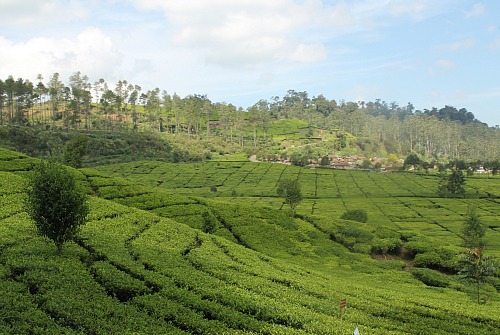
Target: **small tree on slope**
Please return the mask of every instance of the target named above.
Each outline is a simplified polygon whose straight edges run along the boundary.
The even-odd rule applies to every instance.
[[[277,196],[284,198],[284,203],[288,204],[290,207],[293,215],[295,215],[295,209],[298,204],[302,201],[302,195],[300,185],[298,180],[286,179],[281,179],[278,185],[277,192]]]
[[[498,264],[492,256],[484,256],[484,248],[485,244],[483,240],[486,231],[486,227],[481,223],[475,207],[470,207],[465,222],[464,223],[463,231],[464,246],[466,249],[464,253],[460,255],[460,259],[458,263],[459,269],[459,274],[462,278],[475,285],[475,287],[477,302],[480,303],[481,289],[483,284],[488,278],[494,274],[498,266]]]
[[[464,190],[465,179],[462,171],[458,170],[454,170],[449,176],[443,175],[440,184],[438,192],[441,196],[456,195],[465,196],[465,188]]]
[[[26,210],[34,223],[39,234],[53,240],[57,247],[59,254],[62,250],[63,243],[73,238],[81,225],[85,223],[85,220],[88,213],[87,195],[83,190],[79,188],[73,175],[62,165],[56,162],[42,161],[36,165],[29,179],[26,202],[25,201]]]

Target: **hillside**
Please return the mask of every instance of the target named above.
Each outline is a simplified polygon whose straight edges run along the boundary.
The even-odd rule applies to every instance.
[[[410,234],[416,231],[430,238],[444,238],[448,244],[460,246],[462,223],[470,205],[477,206],[483,222],[488,225],[488,244],[495,254],[500,255],[500,229],[498,221],[500,190],[500,177],[486,178],[482,176],[468,177],[466,183],[466,199],[442,198],[437,194],[439,177],[431,175],[419,175],[411,173],[375,173],[364,171],[345,171],[330,169],[310,169],[281,164],[241,162],[212,162],[185,164],[174,164],[144,161],[96,167],[96,169],[112,176],[124,177],[138,184],[172,192],[177,195],[196,196],[220,200],[226,203],[236,203],[280,209],[283,201],[276,197],[276,189],[279,179],[287,177],[297,179],[301,182],[304,199],[297,209],[298,213],[304,217],[313,217],[337,219],[347,210],[362,209],[368,211],[370,225],[379,225],[401,233]],[[185,217],[200,216],[196,211],[185,211],[183,220],[192,220]],[[156,211],[173,212],[170,208],[160,209]]]
[[[47,83],[39,82],[35,85],[27,79],[10,77],[0,81],[0,125],[14,133],[22,132],[21,128],[27,129],[27,134],[40,133],[36,141],[28,135],[14,140],[0,129],[0,142],[20,151],[30,150],[29,141],[42,144],[34,152],[56,150],[72,133],[85,132],[102,144],[93,146],[93,155],[116,162],[117,157],[165,159],[177,162],[209,159],[220,154],[237,151],[266,157],[293,156],[305,162],[330,154],[385,158],[392,154],[403,158],[412,153],[417,153],[429,163],[446,163],[450,161],[463,160],[476,166],[495,165],[498,171],[500,148],[500,128],[482,123],[468,110],[447,105],[417,111],[411,103],[404,106],[383,101],[337,101],[321,95],[310,97],[308,93],[289,90],[281,97],[276,96],[268,100],[262,99],[246,109],[222,102],[213,102],[205,95],[192,94],[182,98],[176,94],[171,95],[158,88],[144,92],[139,85],[128,85],[126,81],[119,81],[113,89],[102,80],[92,85],[84,74],[76,71],[68,83],[63,83],[56,72]],[[141,148],[153,150],[127,151],[145,140],[152,143]],[[170,150],[163,158],[158,148],[158,141]],[[55,141],[50,141],[54,134],[58,132]],[[117,142],[129,144],[116,147]],[[137,133],[148,134],[145,138]]]
[[[0,230],[0,333],[4,334],[108,334],[112,333],[135,334],[340,334],[351,333],[357,325],[361,334],[471,334],[491,334],[500,328],[500,301],[493,287],[489,286],[490,299],[486,305],[474,304],[469,296],[467,287],[451,278],[444,287],[427,286],[410,273],[404,260],[375,260],[367,253],[351,251],[347,242],[334,240],[339,228],[362,228],[351,222],[336,219],[335,199],[345,201],[345,208],[357,207],[368,201],[375,206],[392,198],[398,203],[406,198],[408,208],[423,208],[411,196],[439,201],[433,197],[432,180],[402,175],[382,177],[397,179],[392,183],[367,174],[382,191],[369,195],[360,191],[374,186],[352,186],[352,180],[363,180],[361,176],[320,170],[310,170],[268,164],[230,163],[191,165],[172,165],[155,162],[139,162],[79,170],[80,181],[86,184],[92,197],[89,221],[75,241],[67,244],[61,256],[57,256],[54,245],[35,235],[22,206],[24,177],[34,160],[24,155],[0,149]],[[308,197],[299,210],[302,219],[292,218],[273,196],[272,180],[289,173],[300,175]],[[494,179],[469,182],[474,197],[465,200],[459,199],[455,211],[450,198],[443,217],[455,212],[454,220],[462,215],[468,200],[479,204],[482,214],[498,215],[498,204],[488,193],[498,189],[488,183]],[[218,228],[212,235],[199,230],[204,212],[210,212],[217,218]],[[388,221],[370,210],[371,226],[382,228]],[[346,298],[348,306],[344,316],[340,318],[338,305],[341,298]],[[424,236],[430,225],[425,227],[415,225],[412,229]],[[338,181],[333,197],[327,182],[331,179]],[[401,189],[401,176],[414,183]],[[269,187],[261,191],[256,186],[261,182]],[[217,185],[217,192],[209,191],[212,185]],[[322,198],[324,206],[316,207]],[[490,224],[492,232],[499,228]],[[430,215],[421,215],[425,222]]]

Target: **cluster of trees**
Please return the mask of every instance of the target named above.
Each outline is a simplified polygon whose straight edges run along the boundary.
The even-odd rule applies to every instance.
[[[0,124],[30,125],[43,124],[55,125],[60,120],[66,129],[105,129],[129,127],[138,130],[139,122],[149,123],[152,128],[161,131],[184,131],[197,134],[201,133],[202,121],[208,121],[217,104],[213,104],[205,95],[190,95],[183,99],[176,94],[172,95],[157,88],[143,92],[141,86],[132,84],[124,80],[120,80],[111,88],[104,79],[100,79],[92,84],[87,76],[77,72],[71,75],[67,84],[62,82],[58,73],[54,73],[49,79],[47,83],[43,83],[43,77],[39,75],[37,84],[21,78],[16,80],[11,76],[4,80],[0,80]],[[226,113],[236,112],[235,106],[226,105]],[[204,122],[209,135],[209,122]],[[218,106],[221,111],[225,108]]]
[[[388,103],[378,100],[374,102],[350,102],[330,100],[321,95],[310,97],[307,92],[288,91],[282,98],[275,96],[268,100],[262,99],[246,109],[223,102],[211,102],[206,95],[193,94],[182,98],[159,88],[143,91],[141,86],[122,80],[111,86],[103,79],[91,83],[86,75],[77,72],[70,76],[66,84],[62,82],[59,73],[54,73],[45,84],[40,74],[36,84],[21,78],[16,80],[11,76],[0,82],[0,124],[33,125],[37,124],[68,129],[102,130],[123,129],[146,130],[201,136],[215,136],[238,144],[250,143],[257,147],[257,142],[266,143],[269,138],[267,131],[272,121],[278,119],[298,118],[307,122],[310,130],[309,136],[314,137],[316,128],[352,134],[358,139],[355,144],[365,151],[395,153],[403,156],[414,151],[426,158],[445,156],[454,159],[464,158],[471,160],[500,155],[500,131],[478,121],[470,111],[448,106],[417,111],[411,103],[401,106],[394,102]]]
[[[492,175],[497,175],[500,170],[500,159],[489,159],[487,156],[480,159],[467,161],[465,160],[451,160],[446,163],[433,160],[428,161],[423,159],[414,153],[409,153],[404,161],[403,168],[406,169],[412,169],[416,170],[420,169],[427,170],[433,168],[437,168],[440,173],[444,172],[448,169],[462,173],[466,173],[468,176],[472,176],[474,172],[479,170],[484,169],[484,172],[491,172]]]

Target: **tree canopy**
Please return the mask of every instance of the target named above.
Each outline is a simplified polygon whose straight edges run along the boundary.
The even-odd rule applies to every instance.
[[[288,90],[282,97],[274,96],[267,99],[261,99],[246,109],[224,102],[212,102],[205,94],[190,94],[185,97],[157,88],[147,90],[124,79],[112,84],[100,79],[92,83],[89,77],[77,71],[65,83],[57,72],[45,80],[39,75],[36,82],[21,78],[16,79],[12,76],[0,81],[0,125],[39,126],[52,129],[109,131],[120,130],[167,132],[176,135],[187,135],[195,138],[206,137],[220,138],[227,142],[256,148],[272,139],[269,129],[272,122],[285,119],[290,120],[299,119],[306,122],[307,138],[317,138],[319,128],[323,138],[333,142],[336,150],[352,150],[355,146],[370,153],[393,153],[400,157],[413,153],[425,160],[438,157],[449,159],[484,160],[497,160],[500,149],[500,130],[486,125],[477,120],[473,114],[464,108],[458,108],[448,105],[418,111],[411,102],[403,105],[378,99],[374,101],[347,101],[328,98],[323,95],[311,96],[305,91]],[[332,140],[326,134],[335,136]]]

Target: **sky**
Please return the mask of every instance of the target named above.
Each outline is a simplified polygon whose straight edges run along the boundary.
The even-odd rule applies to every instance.
[[[37,74],[42,74],[45,83],[56,71],[66,83],[70,75],[78,71],[88,76],[92,83],[103,77],[110,86],[123,79],[146,90],[157,88],[182,97],[192,94],[206,94],[212,102],[226,102],[246,109],[261,99],[282,98],[289,90],[306,91],[311,98],[320,94],[337,101],[373,101],[377,99],[405,106],[409,101],[418,109],[442,108],[446,105],[467,109],[481,121],[491,126],[500,125],[500,1],[430,0],[195,0],[0,0],[0,79],[4,80],[10,75],[36,82]]]

